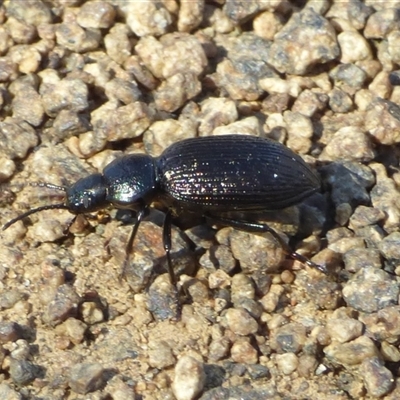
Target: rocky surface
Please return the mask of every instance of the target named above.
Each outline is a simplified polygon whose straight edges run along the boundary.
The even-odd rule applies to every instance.
[[[291,209],[256,216],[273,227],[292,248],[328,268],[328,275],[286,258],[281,246],[270,234],[261,235],[218,226],[210,227],[200,221],[177,220],[172,239],[172,260],[179,279],[180,301],[169,281],[162,241],[163,210],[156,210],[141,224],[123,280],[121,276],[125,245],[134,217],[109,209],[90,219],[79,218],[66,230],[73,217],[67,210],[45,210],[16,223],[0,235],[0,399],[242,399],[400,399],[400,307],[399,303],[400,249],[399,151],[400,133],[400,1],[273,1],[197,0],[188,2],[171,0],[145,2],[5,0],[0,6],[0,220],[2,224],[33,207],[63,202],[63,192],[37,185],[43,181],[64,187],[91,173],[99,171],[122,154],[147,152],[155,157],[174,142],[190,137],[232,133],[269,137],[283,143],[304,157],[321,175],[324,190]]]

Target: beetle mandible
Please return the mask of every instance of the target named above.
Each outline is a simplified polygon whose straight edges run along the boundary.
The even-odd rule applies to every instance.
[[[102,173],[95,173],[85,177],[68,187],[62,187],[50,184],[41,185],[66,191],[65,199],[63,203],[42,206],[28,211],[7,222],[3,227],[3,231],[16,222],[34,213],[49,209],[66,209],[74,214],[91,213],[105,208],[111,205],[120,209],[130,209],[137,212],[137,218],[126,246],[125,266],[128,260],[140,223],[146,215],[152,202],[157,200],[169,208],[164,220],[163,235],[163,243],[167,258],[168,271],[171,282],[175,287],[177,283],[170,255],[172,213],[178,214],[187,211],[199,212],[208,219],[221,224],[255,232],[270,232],[293,257],[326,273],[325,268],[314,263],[296,252],[291,252],[277,233],[266,224],[235,220],[224,217],[224,213],[232,211],[246,211],[279,210],[298,203],[320,189],[320,180],[317,174],[306,164],[302,158],[285,146],[269,139],[252,136],[236,135],[216,136],[191,138],[174,143],[157,158],[144,154],[131,154],[115,160],[106,166]]]

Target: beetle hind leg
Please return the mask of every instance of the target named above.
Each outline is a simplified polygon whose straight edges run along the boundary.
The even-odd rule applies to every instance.
[[[267,224],[233,219],[210,215],[206,215],[206,219],[214,223],[219,223],[226,226],[230,226],[242,230],[249,232],[270,233],[279,243],[282,247],[286,254],[290,256],[293,259],[297,260],[306,265],[313,268],[317,269],[325,274],[329,274],[328,273],[327,269],[323,266],[315,263],[306,257],[298,253],[293,251],[287,243],[282,239],[278,233],[269,226]]]

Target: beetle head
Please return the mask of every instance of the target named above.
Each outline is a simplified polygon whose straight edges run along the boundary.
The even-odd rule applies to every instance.
[[[83,178],[82,178],[72,185],[66,190],[66,201],[65,203],[69,211],[75,214],[88,213],[96,211],[104,208],[109,204],[106,200],[106,192],[107,192],[103,177],[100,173],[95,173]]]

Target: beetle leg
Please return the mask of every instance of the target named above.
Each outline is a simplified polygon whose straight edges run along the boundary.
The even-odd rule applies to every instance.
[[[177,282],[171,258],[170,252],[172,247],[171,233],[172,213],[169,209],[165,215],[163,226],[163,244],[166,255],[167,261],[168,271],[170,279],[170,282],[173,288],[175,294],[176,320],[180,320],[182,311],[182,306],[179,299],[179,295],[177,286]]]
[[[266,224],[261,223],[238,220],[228,218],[220,217],[216,217],[209,215],[211,216],[206,216],[206,219],[223,225],[230,226],[243,230],[250,232],[258,232],[263,233],[267,232],[271,234],[279,243],[287,254],[292,258],[299,261],[304,264],[310,267],[317,269],[325,274],[329,274],[327,270],[324,266],[317,264],[310,260],[306,257],[296,252],[292,251],[287,243],[270,227]]]
[[[172,215],[170,211],[168,211],[165,216],[163,227],[163,244],[167,259],[168,271],[170,278],[171,283],[176,289],[176,283],[177,283],[175,274],[173,268],[171,257],[170,253],[172,245],[171,236],[171,229]]]
[[[66,235],[68,234],[71,227],[77,218],[77,216],[76,214],[63,230],[63,234]]]
[[[142,220],[143,220],[147,213],[147,208],[145,207],[138,211],[136,217],[136,221],[133,228],[126,245],[125,252],[125,256],[122,273],[122,276],[125,276],[129,262],[129,257],[133,247],[134,240],[136,236],[139,226]]]

